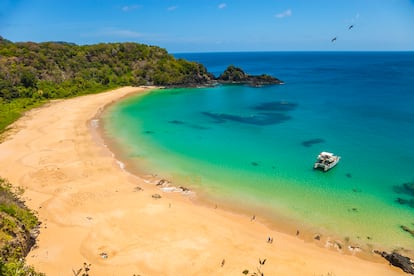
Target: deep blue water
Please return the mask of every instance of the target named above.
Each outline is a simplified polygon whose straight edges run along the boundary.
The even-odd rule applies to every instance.
[[[269,74],[283,80],[285,84],[258,88],[231,85],[211,88],[176,89],[157,90],[146,95],[126,100],[112,107],[105,116],[106,133],[123,148],[123,158],[138,162],[142,169],[165,176],[178,185],[189,186],[214,201],[229,202],[247,212],[263,212],[271,220],[288,219],[314,233],[329,233],[363,247],[374,245],[389,248],[403,247],[413,250],[414,238],[400,229],[401,225],[414,228],[414,52],[246,52],[242,53],[204,53],[176,54],[177,57],[199,62],[217,76],[230,64],[240,67],[248,74]],[[313,161],[320,151],[331,151],[342,156],[341,162],[327,174],[312,170]]]

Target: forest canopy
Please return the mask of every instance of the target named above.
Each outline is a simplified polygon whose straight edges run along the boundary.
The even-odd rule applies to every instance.
[[[18,98],[58,98],[93,92],[114,87],[129,85],[136,86],[143,85],[188,86],[209,81],[212,77],[203,65],[197,63],[175,58],[164,49],[158,47],[135,43],[105,43],[80,46],[72,43],[60,42],[46,42],[42,43],[26,42],[13,43],[0,37],[0,98],[7,100]]]

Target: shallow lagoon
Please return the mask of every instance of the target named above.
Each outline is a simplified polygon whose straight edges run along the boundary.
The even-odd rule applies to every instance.
[[[367,249],[376,247],[413,249],[414,237],[401,229],[401,224],[414,229],[414,210],[409,203],[414,197],[402,184],[414,181],[414,144],[413,75],[406,72],[414,69],[406,65],[414,63],[413,53],[360,53],[236,53],[224,54],[198,54],[198,59],[214,72],[231,63],[242,67],[249,73],[270,73],[285,81],[285,85],[256,88],[244,86],[220,86],[212,88],[177,89],[161,89],[142,96],[127,99],[111,107],[104,115],[105,134],[116,144],[119,157],[130,165],[131,169],[143,174],[154,173],[170,180],[177,186],[183,185],[194,190],[202,197],[215,204],[227,204],[250,214],[259,214],[275,224],[287,223],[311,235],[319,233],[328,234]],[[312,170],[313,163],[319,151],[331,151],[342,156],[341,162],[327,173]],[[197,54],[191,54],[188,58],[197,60]]]

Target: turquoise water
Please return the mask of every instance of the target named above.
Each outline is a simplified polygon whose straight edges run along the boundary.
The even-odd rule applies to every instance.
[[[414,195],[402,185],[414,181],[414,108],[414,53],[222,53],[218,54],[189,54],[184,57],[202,62],[216,75],[229,64],[240,66],[250,74],[270,73],[285,81],[285,85],[256,88],[234,85],[205,88],[155,90],[145,95],[127,99],[109,108],[103,117],[106,135],[116,144],[121,158],[141,173],[155,173],[170,180],[177,186],[183,185],[192,189],[212,203],[227,203],[249,214],[260,214],[273,223],[286,222],[311,234],[324,233],[367,249],[374,247],[390,249],[403,247],[409,250],[414,249],[414,237],[400,229],[401,224],[414,230],[414,210],[408,200],[414,200]],[[313,163],[319,151],[330,151],[341,156],[341,162],[328,173],[313,170]]]

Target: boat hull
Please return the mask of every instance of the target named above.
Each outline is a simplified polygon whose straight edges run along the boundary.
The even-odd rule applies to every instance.
[[[331,169],[337,165],[341,157],[340,158],[339,156],[335,158],[334,161],[327,163],[320,160],[316,161],[314,165],[314,169],[320,169],[326,172]]]

